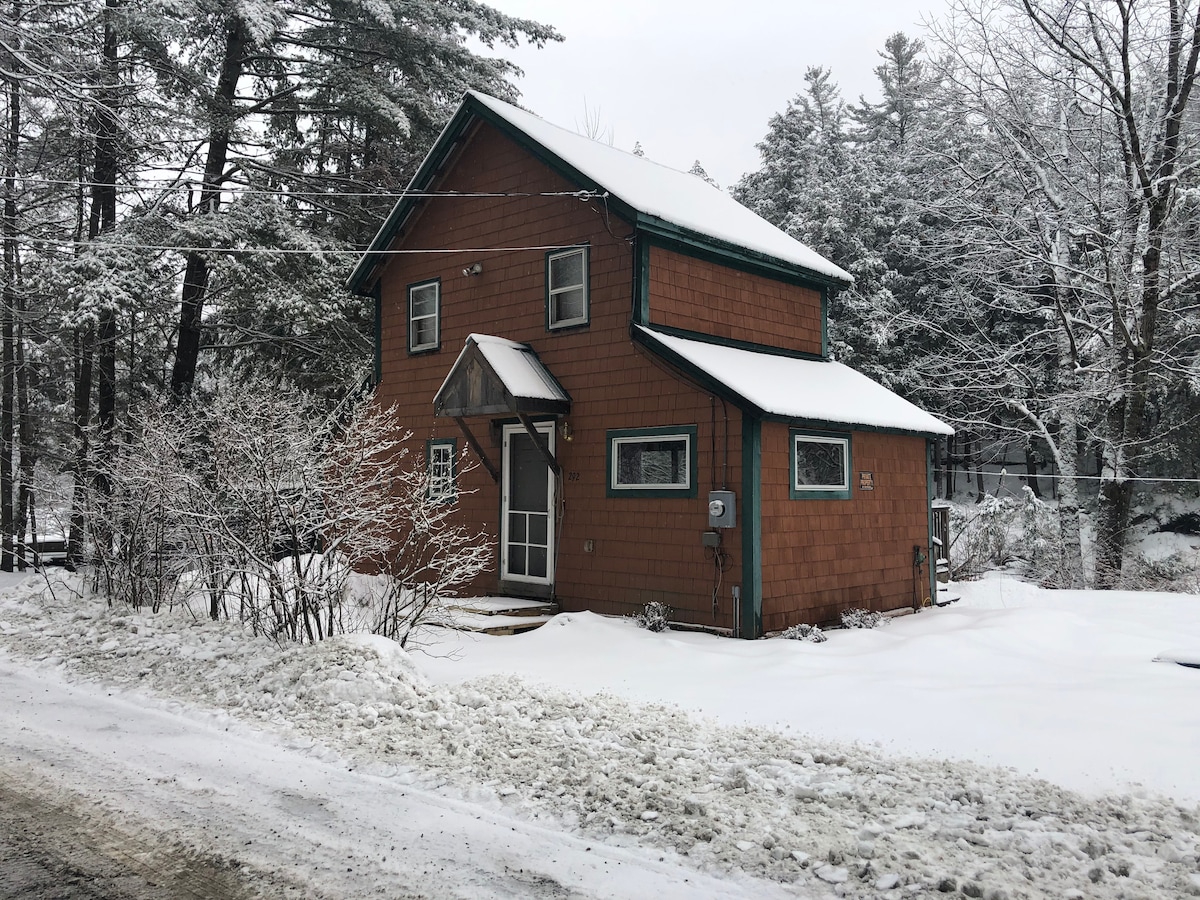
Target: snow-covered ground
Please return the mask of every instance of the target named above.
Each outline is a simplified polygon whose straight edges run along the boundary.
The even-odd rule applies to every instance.
[[[625,622],[572,613],[528,635],[499,638],[428,632],[426,654],[407,654],[382,639],[348,636],[311,647],[282,646],[183,613],[133,614],[27,581],[0,594],[0,767],[92,798],[112,815],[235,860],[299,895],[474,897],[906,897],[949,892],[981,898],[1152,898],[1200,896],[1200,774],[1200,670],[1152,660],[1161,653],[1200,651],[1200,598],[1189,595],[1043,592],[1007,578],[962,585],[962,603],[894,621],[883,630],[834,633],[821,645],[779,640],[746,643],[694,634],[644,632]]]

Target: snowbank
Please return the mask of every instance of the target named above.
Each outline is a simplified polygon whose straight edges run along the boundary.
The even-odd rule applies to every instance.
[[[319,754],[338,754],[373,775],[451,792],[474,803],[554,825],[620,846],[655,846],[710,871],[731,871],[842,896],[900,898],[921,890],[952,889],[987,898],[1186,896],[1198,871],[1196,813],[1155,795],[1089,798],[1009,770],[929,759],[896,759],[873,749],[785,736],[772,729],[729,727],[694,718],[676,707],[634,704],[610,695],[589,696],[530,684],[510,675],[493,675],[456,684],[431,683],[391,642],[357,636],[304,647],[278,646],[227,623],[191,621],[177,613],[153,616],[110,610],[95,601],[70,601],[61,585],[54,601],[32,581],[0,599],[0,647],[74,674],[214,707],[285,734]],[[551,623],[539,640],[543,645],[564,629]],[[720,645],[736,658],[746,647],[727,640]],[[506,638],[528,655],[538,643]]]

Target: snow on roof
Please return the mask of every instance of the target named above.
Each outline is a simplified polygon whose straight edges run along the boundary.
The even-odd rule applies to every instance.
[[[495,336],[472,333],[468,336],[464,354],[473,341],[511,395],[518,398],[569,401],[569,397],[541,363],[530,346]]]
[[[484,94],[471,91],[468,95],[635,210],[704,236],[789,264],[846,284],[854,282],[850,274],[741,205],[729,195],[700,178],[629,153],[552,124],[528,112]]]
[[[454,392],[451,387],[465,361],[475,352],[481,355],[518,408],[527,400],[569,404],[570,398],[541,362],[529,345],[490,335],[472,333],[468,337],[461,352],[443,382],[435,398],[435,407]]]
[[[829,423],[891,429],[912,433],[949,435],[955,433],[951,427],[864,375],[842,364],[824,360],[795,358],[677,337],[638,325],[637,330],[648,338],[651,345],[657,344],[707,375],[766,413],[790,418]]]

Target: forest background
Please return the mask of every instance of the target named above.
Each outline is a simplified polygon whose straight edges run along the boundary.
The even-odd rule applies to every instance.
[[[3,81],[3,269],[0,284],[0,569],[20,564],[19,549],[56,501],[69,515],[70,554],[78,560],[114,520],[92,515],[112,492],[113,460],[144,444],[143,427],[169,405],[215,403],[222,392],[266,384],[285,397],[301,391],[326,418],[370,386],[373,316],[370,302],[346,293],[344,279],[467,88],[517,101],[516,70],[496,48],[560,40],[552,26],[511,17],[473,0],[103,0],[0,0],[0,77]],[[1200,52],[1200,7],[1184,0],[958,0],[925,33],[893,35],[879,51],[879,102],[843,100],[828,69],[799,70],[796,98],[767,124],[759,168],[730,189],[741,202],[853,273],[857,284],[833,297],[830,323],[833,354],[956,425],[960,433],[934,453],[939,494],[956,492],[955,471],[973,470],[980,498],[986,465],[1024,464],[1030,495],[1054,494],[1040,579],[1063,587],[1120,582],[1139,491],[1194,490],[1200,474],[1200,187],[1195,83]]]

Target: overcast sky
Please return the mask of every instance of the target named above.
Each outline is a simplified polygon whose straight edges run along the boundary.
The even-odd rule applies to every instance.
[[[804,70],[813,64],[830,68],[846,100],[857,100],[860,93],[877,100],[875,69],[885,38],[897,30],[920,37],[922,18],[941,14],[947,0],[601,0],[598,4],[572,0],[489,0],[490,5],[507,13],[554,25],[567,39],[542,49],[501,50],[526,72],[518,82],[524,106],[553,123],[584,132],[588,109],[619,148],[629,150],[639,141],[649,158],[685,170],[696,160],[725,188],[759,165],[755,145],[765,135],[768,119],[801,90]]]

